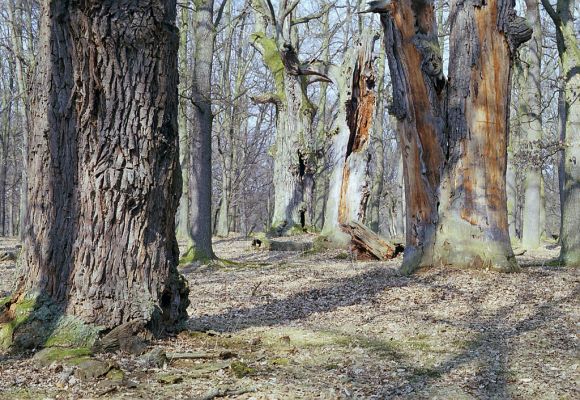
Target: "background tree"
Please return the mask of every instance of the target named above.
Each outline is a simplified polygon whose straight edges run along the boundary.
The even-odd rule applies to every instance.
[[[578,44],[577,32],[574,23],[574,2],[567,0],[557,0],[556,9],[546,0],[542,0],[543,5],[555,25],[556,31],[556,40],[560,62],[562,81],[562,105],[560,109],[561,131],[561,139],[564,147],[560,169],[561,189],[561,249],[560,260],[566,265],[576,266],[580,265],[580,232],[577,224],[580,213],[580,153],[580,51]]]

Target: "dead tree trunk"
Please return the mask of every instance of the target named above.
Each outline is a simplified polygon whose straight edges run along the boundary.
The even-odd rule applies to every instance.
[[[376,88],[376,69],[374,65],[374,44],[378,38],[368,30],[361,35],[355,47],[347,52],[342,66],[334,79],[337,84],[339,93],[339,111],[330,149],[331,155],[331,172],[324,227],[322,233],[330,239],[340,243],[347,243],[349,239],[340,226],[353,221],[363,222],[370,192],[369,169],[370,155],[368,149],[375,116]]]
[[[432,265],[432,251],[435,239],[435,229],[438,217],[437,210],[437,195],[444,159],[446,138],[444,132],[443,91],[445,83],[442,71],[442,64],[438,41],[434,9],[432,1],[421,1],[401,0],[389,4],[386,9],[378,9],[385,34],[384,39],[393,88],[393,103],[391,111],[397,119],[397,127],[402,151],[407,211],[406,216],[406,246],[402,269],[406,271],[412,271],[418,267]]]
[[[178,251],[175,235],[175,214],[180,193],[180,171],[178,159],[177,102],[177,57],[178,37],[175,25],[176,2],[156,0],[115,2],[86,1],[78,2],[45,0],[42,9],[40,58],[32,105],[32,130],[30,134],[30,156],[28,161],[30,181],[28,222],[25,234],[23,261],[25,276],[19,289],[20,299],[34,297],[38,308],[41,302],[54,303],[60,312],[83,323],[109,329],[132,320],[146,321],[153,330],[171,329],[176,322],[186,317],[188,298],[187,284],[177,271]]]
[[[489,268],[506,272],[518,270],[510,241],[507,214],[506,173],[512,65],[513,56],[519,45],[530,38],[531,32],[524,19],[516,16],[510,0],[493,0],[483,3],[477,0],[457,4],[451,26],[450,47],[450,58],[447,121],[449,136],[449,150],[441,187],[440,202],[440,218],[437,236],[435,263],[464,267]]]
[[[511,3],[506,0],[493,0],[485,3],[475,0],[454,4],[450,44],[450,83],[446,100],[444,94],[445,81],[443,76],[433,2],[429,0],[401,0],[396,2],[375,4],[370,10],[380,13],[385,33],[385,44],[393,85],[393,113],[397,117],[404,162],[407,211],[407,243],[402,270],[409,273],[423,266],[443,265],[486,267],[507,271],[517,269],[509,241],[505,188],[507,128],[512,55],[518,45],[530,37],[532,31],[515,15]]]

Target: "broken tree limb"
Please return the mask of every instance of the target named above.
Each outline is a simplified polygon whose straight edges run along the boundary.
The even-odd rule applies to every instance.
[[[391,244],[364,225],[355,221],[350,221],[349,223],[341,224],[341,227],[344,232],[350,234],[352,247],[359,253],[367,254],[379,260],[386,260],[394,258],[397,254],[397,247]]]

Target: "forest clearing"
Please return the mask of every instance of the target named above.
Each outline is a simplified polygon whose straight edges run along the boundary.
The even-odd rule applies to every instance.
[[[210,399],[219,397],[242,399],[337,399],[341,398],[396,399],[573,399],[578,397],[578,346],[576,334],[579,315],[579,280],[576,270],[550,266],[559,249],[553,244],[517,258],[523,271],[515,275],[503,275],[492,272],[434,269],[408,277],[396,273],[400,258],[387,262],[353,261],[347,252],[336,250],[317,253],[261,251],[251,247],[252,240],[235,237],[215,241],[216,254],[237,264],[217,267],[186,265],[182,270],[195,292],[188,311],[187,329],[175,337],[151,342],[144,354],[160,349],[169,357],[160,365],[146,365],[142,356],[125,353],[95,355],[121,373],[108,374],[104,377],[82,380],[71,369],[75,362],[60,361],[39,363],[36,357],[1,356],[2,378],[0,399],[81,398]],[[2,283],[13,269],[4,262],[0,267]]]
[[[312,0],[0,0],[0,399],[378,399],[580,399],[580,284],[580,2],[571,0]]]

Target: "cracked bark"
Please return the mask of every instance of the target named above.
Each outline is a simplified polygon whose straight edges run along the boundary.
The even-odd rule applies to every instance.
[[[509,102],[512,56],[519,45],[530,37],[531,31],[522,19],[516,16],[511,3],[507,0],[475,1],[457,1],[453,6],[450,45],[449,83],[445,89],[433,2],[429,0],[401,0],[389,4],[388,9],[380,14],[385,34],[385,46],[393,83],[393,113],[397,118],[403,156],[407,205],[407,243],[402,269],[407,274],[419,268],[442,264],[460,267],[487,267],[504,271],[517,269],[509,240],[505,184]]]
[[[364,220],[370,191],[369,169],[370,155],[368,147],[375,117],[376,89],[377,74],[374,64],[374,46],[377,38],[369,29],[362,33],[355,47],[347,52],[342,66],[334,79],[337,84],[339,93],[339,111],[330,149],[331,155],[331,173],[323,234],[332,240],[341,243],[347,243],[350,237],[341,229],[341,225],[352,221],[360,223]]]
[[[103,328],[112,328],[132,320],[144,320],[154,330],[170,329],[177,322],[185,318],[188,301],[187,284],[177,271],[178,251],[175,235],[175,214],[181,189],[181,180],[178,159],[177,106],[177,58],[178,36],[175,24],[176,1],[63,1],[45,0],[42,9],[40,60],[32,101],[32,128],[30,135],[29,175],[31,179],[28,197],[30,205],[22,258],[25,275],[19,291],[33,295],[39,295],[61,306],[62,312]]]

